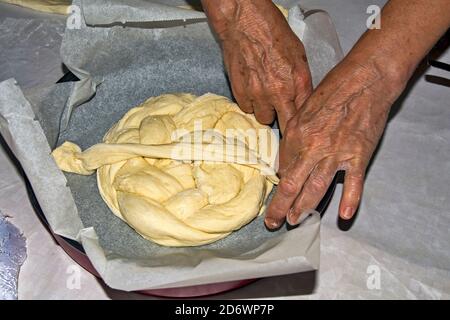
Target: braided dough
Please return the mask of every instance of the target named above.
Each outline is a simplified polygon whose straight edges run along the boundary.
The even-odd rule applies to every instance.
[[[64,14],[64,15],[69,13],[69,7],[73,0],[0,0],[0,2],[5,2],[11,4],[20,6],[43,12],[53,13],[60,14]]]
[[[60,168],[64,171],[87,175],[97,172],[98,187],[102,197],[114,214],[126,222],[145,238],[166,246],[194,246],[210,243],[223,238],[248,223],[264,210],[264,203],[273,186],[279,180],[273,173],[273,150],[264,150],[270,157],[261,157],[261,149],[272,145],[258,142],[253,150],[246,138],[235,140],[235,150],[231,158],[222,142],[228,143],[226,129],[262,129],[270,135],[269,139],[276,139],[269,127],[259,124],[252,115],[244,114],[236,104],[224,97],[208,94],[198,97],[188,94],[167,94],[149,99],[142,104],[128,111],[123,118],[108,131],[102,142],[82,152],[78,146],[70,142],[66,142],[52,152],[53,157]],[[256,159],[243,164],[243,156],[238,155],[256,153]],[[213,129],[215,139],[209,140],[205,138],[207,129]],[[199,134],[203,139],[199,144],[194,137]],[[182,152],[186,146],[192,147],[194,151]],[[197,121],[201,121],[201,132],[196,129]],[[272,175],[263,175],[263,171],[272,173]],[[181,130],[184,134],[175,134]]]

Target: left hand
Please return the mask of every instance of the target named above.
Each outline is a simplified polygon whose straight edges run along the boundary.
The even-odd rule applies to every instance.
[[[312,91],[312,81],[305,50],[303,44],[290,27],[285,17],[270,0],[238,0],[232,1],[202,0],[211,24],[215,30],[222,45],[224,60],[234,96],[242,110],[247,113],[253,113],[259,122],[265,124],[271,124],[277,115],[280,129],[283,133],[287,122],[310,95]]]
[[[268,208],[265,221],[268,228],[274,229],[280,226],[286,217],[289,224],[296,225],[305,218],[302,214],[308,209],[315,209],[325,194],[337,171],[345,169],[345,178],[339,211],[341,219],[350,219],[358,208],[362,193],[366,168],[384,130],[391,105],[401,92],[405,84],[381,72],[376,64],[368,62],[360,63],[345,60],[332,71],[331,71],[305,103],[288,123],[280,147],[280,165],[279,174],[281,179],[276,193]]]

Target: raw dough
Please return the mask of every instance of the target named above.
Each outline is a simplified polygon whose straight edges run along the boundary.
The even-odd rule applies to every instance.
[[[275,156],[270,152],[276,152],[276,145],[265,142],[258,136],[255,144],[246,136],[237,137],[233,145],[225,129],[257,130],[262,129],[273,143],[277,138],[269,127],[259,124],[252,115],[245,114],[227,98],[212,94],[208,94],[198,97],[188,94],[168,94],[148,99],[143,104],[128,111],[123,118],[108,131],[102,142],[82,152],[78,146],[70,142],[66,142],[52,152],[54,158],[61,170],[90,176],[96,170],[100,194],[113,213],[125,221],[144,237],[159,244],[169,246],[193,246],[211,243],[224,237],[248,223],[264,210],[264,203],[273,186],[278,180],[272,169]],[[235,152],[231,152],[228,146],[235,146]],[[249,155],[255,158],[249,162]]]
[[[72,2],[72,0],[0,0],[0,2],[4,2],[24,7],[43,12],[51,13],[64,14],[64,15],[68,14],[68,9]]]

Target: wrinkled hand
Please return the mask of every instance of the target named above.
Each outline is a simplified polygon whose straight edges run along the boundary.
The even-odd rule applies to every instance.
[[[264,124],[271,124],[277,115],[282,132],[287,122],[304,102],[311,93],[312,89],[311,77],[304,48],[301,42],[289,26],[286,19],[270,0],[252,1],[230,1],[215,2],[207,10],[211,22],[218,35],[222,45],[225,65],[229,76],[234,96],[243,111],[249,113],[254,113],[257,120]]]
[[[343,62],[331,72],[289,122],[280,146],[280,165],[279,174],[281,179],[276,193],[268,209],[266,217],[266,226],[271,229],[279,227],[286,217],[289,224],[296,225],[304,219],[308,209],[315,209],[326,192],[337,171],[345,169],[345,178],[339,211],[342,219],[350,219],[358,208],[362,193],[366,168],[384,130],[390,107],[403,88],[386,78],[375,64],[363,64],[348,62]]]

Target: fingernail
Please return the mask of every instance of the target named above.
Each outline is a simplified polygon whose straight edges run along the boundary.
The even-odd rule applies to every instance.
[[[273,219],[269,218],[266,218],[265,220],[265,224],[269,229],[273,229],[278,228],[279,224],[278,222]]]
[[[309,210],[307,210],[303,211],[297,219],[296,219],[295,215],[296,216],[295,212],[291,209],[291,210],[288,216],[288,221],[290,225],[295,226],[301,223],[310,215],[311,211]]]
[[[345,208],[345,209],[343,213],[343,218],[349,220],[347,219],[351,219],[354,213],[354,209],[350,207],[349,207]]]
[[[287,222],[292,226],[294,226],[298,224],[297,221],[298,220],[296,216],[298,216],[297,215],[293,209],[291,208],[287,216]]]
[[[287,221],[290,225],[294,225],[295,220],[296,222],[296,217],[295,217],[296,215],[293,209],[291,208],[289,211],[288,215],[287,213]]]

